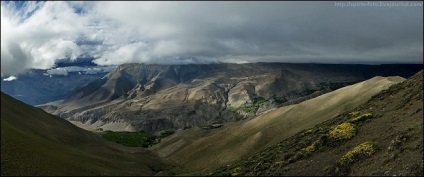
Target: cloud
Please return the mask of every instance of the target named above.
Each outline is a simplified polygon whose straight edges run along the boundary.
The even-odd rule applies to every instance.
[[[106,73],[111,71],[115,69],[117,67],[115,66],[104,66],[88,67],[70,66],[66,67],[60,67],[46,70],[46,73],[42,73],[46,76],[53,75],[61,75],[66,76],[70,73],[73,72],[77,72],[80,74],[84,73],[85,74],[89,74]]]
[[[14,76],[9,76],[11,77],[5,78],[4,77],[3,81],[12,81],[18,79]]]
[[[2,74],[17,74],[22,72],[29,68],[42,69],[47,69],[53,67],[56,60],[63,58],[68,58],[75,59],[80,53],[79,47],[74,43],[80,32],[84,33],[86,18],[74,13],[72,8],[63,2],[31,2],[25,3],[21,9],[16,9],[15,1],[7,3],[2,1],[1,12],[1,66]]]
[[[47,74],[50,75],[62,75],[66,76],[68,75],[68,71],[66,69],[62,68],[54,68],[56,69],[51,69],[46,71]]]
[[[337,7],[334,2],[69,2],[48,2],[42,3],[27,3],[19,10],[11,3],[2,2],[2,40],[2,73],[14,74],[28,68],[47,69],[53,67],[56,60],[62,58],[95,57],[94,63],[101,65],[115,65],[131,62],[156,63],[163,64],[229,62],[237,63],[250,62],[305,62],[328,63],[422,63],[423,53],[423,7]]]

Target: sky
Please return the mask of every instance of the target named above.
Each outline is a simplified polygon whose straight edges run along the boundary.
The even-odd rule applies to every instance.
[[[66,74],[60,70],[53,70],[57,61],[63,59],[77,60],[81,58],[93,58],[92,62],[100,66],[111,66],[127,63],[168,64],[209,63],[223,62],[236,63],[260,62],[323,63],[351,63],[370,64],[393,63],[423,63],[423,13],[422,2],[402,2],[409,4],[389,7],[383,4],[355,6],[341,5],[334,2],[300,2],[276,1],[260,2],[256,1],[238,2],[222,1],[196,2],[192,1],[180,2],[176,1],[166,2],[61,2],[41,2],[33,1],[22,3],[1,1],[1,76],[6,77],[24,72],[28,69],[50,69],[52,73]]]

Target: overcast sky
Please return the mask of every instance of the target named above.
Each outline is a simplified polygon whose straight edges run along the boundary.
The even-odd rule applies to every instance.
[[[423,7],[384,7],[380,6],[370,7],[337,7],[334,2],[224,2],[66,2],[38,2],[18,3],[1,1],[1,72],[3,76],[18,74],[28,68],[47,69],[52,68],[56,60],[63,58],[95,57],[93,62],[99,65],[115,65],[132,62],[168,64],[191,63],[229,62],[239,63],[246,62],[294,62],[333,63],[422,63],[423,53]]]

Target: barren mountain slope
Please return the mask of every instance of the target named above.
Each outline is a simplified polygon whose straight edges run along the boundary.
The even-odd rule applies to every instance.
[[[375,76],[412,75],[411,71],[421,65],[347,65],[313,64],[256,63],[249,64],[220,64],[198,65],[157,65],[127,64],[119,66],[115,71],[81,89],[61,103],[41,106],[46,111],[70,120],[81,122],[86,128],[119,131],[137,131],[142,130],[153,133],[168,129],[174,130],[234,121],[256,116],[266,111],[281,105],[289,105],[309,99],[338,88],[365,80]]]
[[[254,118],[236,123],[228,124],[220,128],[209,130],[204,130],[199,128],[184,130],[164,139],[161,143],[150,148],[160,156],[178,164],[182,169],[176,173],[186,173],[198,171],[210,170],[237,160],[247,155],[252,154],[266,147],[273,145],[303,130],[310,128],[343,112],[349,111],[364,102],[375,94],[404,79],[399,77],[375,77],[371,79],[363,82],[342,88],[301,103],[272,110],[266,113]]]
[[[371,97],[366,103],[362,104],[351,111],[345,112],[336,117],[294,135],[275,145],[265,149],[251,156],[246,156],[241,160],[213,171],[211,175],[286,175],[290,176],[305,175],[313,176],[328,175],[336,175],[367,176],[372,175],[383,176],[422,176],[423,172],[423,72],[421,71],[410,78],[387,89]]]
[[[161,161],[143,149],[137,148],[129,148],[108,142],[95,134],[79,128],[65,120],[47,113],[40,109],[29,106],[1,92],[1,175],[38,175],[42,176],[51,175],[55,176],[70,175],[153,175],[164,166]]]

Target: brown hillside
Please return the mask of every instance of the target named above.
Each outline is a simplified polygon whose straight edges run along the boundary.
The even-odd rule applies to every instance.
[[[237,160],[245,156],[277,143],[303,130],[310,128],[343,112],[348,111],[363,103],[375,94],[404,79],[399,77],[375,77],[371,79],[354,85],[345,87],[298,104],[279,108],[252,119],[237,123],[229,124],[221,128],[210,130],[205,130],[198,128],[183,131],[163,140],[163,142],[157,145],[152,148],[159,156],[176,163],[183,168],[176,173],[185,173],[204,170],[210,170]]]
[[[380,175],[394,175],[411,176],[422,175],[423,171],[423,72],[421,71],[403,82],[396,84],[372,97],[370,100],[351,111],[347,112],[307,130],[301,132],[287,139],[252,156],[247,156],[238,162],[221,168],[210,173],[216,175],[286,175],[290,176],[297,175],[348,175],[357,176]]]
[[[40,109],[29,106],[1,92],[1,175],[25,175],[51,175],[55,176],[60,175],[154,175],[159,170],[164,167],[161,162],[141,149],[133,148],[127,148],[110,143],[96,135],[92,133],[79,128],[63,119],[49,114]]]

